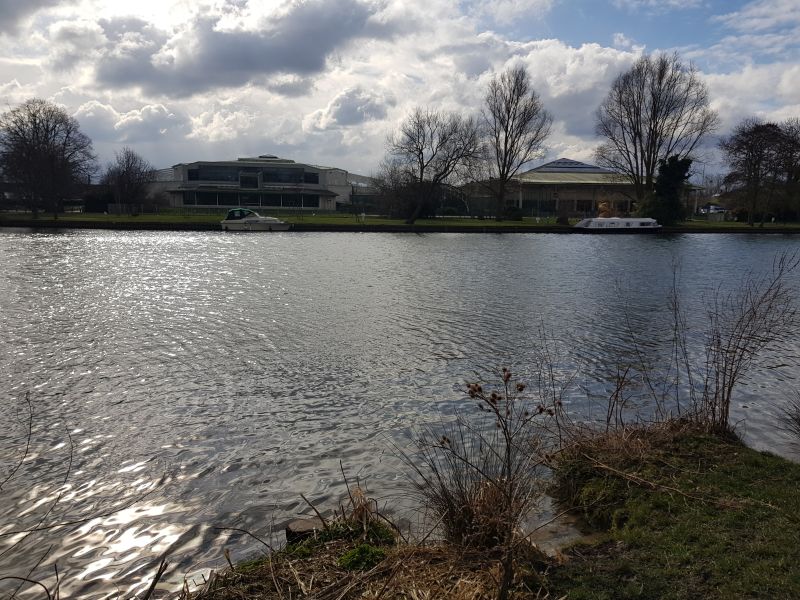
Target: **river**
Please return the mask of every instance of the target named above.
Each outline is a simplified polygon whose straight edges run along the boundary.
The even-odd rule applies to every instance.
[[[644,351],[658,357],[670,334],[667,298],[677,268],[679,296],[689,315],[689,343],[698,353],[705,320],[703,302],[719,287],[730,290],[749,271],[767,273],[777,252],[797,248],[797,237],[780,235],[583,236],[544,234],[370,234],[304,233],[250,234],[81,231],[47,233],[0,229],[0,423],[0,483],[24,455],[20,468],[0,488],[0,575],[28,576],[53,585],[57,564],[62,598],[127,598],[146,589],[163,553],[170,554],[168,584],[179,586],[184,575],[194,578],[222,564],[222,547],[230,547],[234,559],[244,559],[261,548],[255,539],[220,527],[244,528],[265,539],[275,539],[286,521],[308,511],[301,493],[323,508],[333,506],[344,494],[340,462],[352,478],[358,477],[390,512],[407,503],[405,471],[391,446],[406,444],[419,424],[436,421],[462,404],[461,384],[507,364],[523,378],[531,373],[543,334],[556,351],[559,370],[576,375],[565,404],[573,419],[602,422],[610,378],[631,354],[630,329]],[[783,346],[738,388],[733,412],[741,432],[753,446],[797,457],[788,437],[777,427],[779,410],[795,389],[800,342]],[[5,580],[0,589],[5,594],[19,584]]]

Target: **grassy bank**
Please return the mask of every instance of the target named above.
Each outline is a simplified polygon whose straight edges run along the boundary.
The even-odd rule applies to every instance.
[[[299,231],[402,231],[423,232],[427,231],[480,232],[569,232],[570,228],[556,224],[554,218],[537,218],[527,217],[519,221],[500,221],[486,219],[450,217],[418,220],[410,227],[401,219],[393,219],[377,216],[366,216],[363,220],[353,215],[338,213],[314,214],[295,214],[276,212],[265,213],[293,223],[293,229]],[[92,213],[71,213],[59,215],[57,219],[50,215],[40,215],[38,219],[33,219],[30,213],[0,213],[0,226],[44,228],[103,228],[127,230],[188,230],[203,231],[220,229],[219,222],[224,216],[224,210],[216,214],[170,214],[112,215]],[[743,223],[695,221],[687,221],[675,227],[665,228],[665,233],[699,232],[800,233],[800,223],[778,224],[769,223],[762,227],[749,227]],[[578,221],[574,219],[569,223],[573,224]]]
[[[592,541],[569,550],[567,564],[550,570],[547,589],[556,597],[567,594],[570,599],[665,598],[681,599],[698,598],[800,598],[800,465],[750,449],[737,441],[663,426],[649,432],[635,432],[587,441],[569,451],[562,461],[558,478],[561,501],[576,507],[583,517],[589,531],[599,534]]]
[[[519,553],[511,598],[592,599],[654,598],[675,599],[717,598],[722,599],[756,598],[787,599],[800,597],[800,465],[747,448],[737,440],[708,435],[673,424],[586,439],[570,448],[558,462],[556,494],[582,516],[588,538],[549,560],[532,547]],[[419,546],[396,539],[388,528],[375,522],[366,527],[339,524],[314,539],[288,546],[278,553],[232,567],[213,579],[194,599],[309,598],[401,598],[473,600],[496,597],[500,557],[490,552],[473,552],[441,545]]]

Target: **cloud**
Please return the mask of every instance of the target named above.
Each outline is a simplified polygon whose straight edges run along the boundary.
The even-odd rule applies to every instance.
[[[303,126],[306,131],[335,129],[360,125],[369,121],[386,119],[388,107],[395,106],[396,100],[389,94],[382,94],[373,90],[367,91],[359,87],[344,90],[330,101],[326,108],[318,110],[306,117]]]
[[[74,115],[79,122],[83,131],[93,139],[103,142],[135,143],[146,141],[154,141],[168,137],[184,137],[191,130],[189,120],[185,115],[171,111],[163,104],[150,104],[125,112],[119,112],[110,105],[93,100],[81,105]]]
[[[233,110],[226,108],[217,108],[213,110],[205,111],[192,119],[193,127],[189,137],[196,139],[202,139],[211,142],[217,142],[225,140],[235,140],[248,136],[254,125],[256,118],[255,114],[246,110]]]
[[[644,11],[656,14],[661,14],[675,10],[693,9],[701,7],[705,0],[613,0],[612,3],[616,8],[629,10],[631,12]]]
[[[49,30],[50,50],[50,56],[49,61],[50,67],[58,71],[71,70],[79,64],[96,58],[97,54],[107,41],[101,26],[97,22],[78,20],[80,21],[59,21],[50,26]]]
[[[613,33],[613,47],[621,49],[632,49],[636,43],[632,39],[627,37],[624,33]]]
[[[20,22],[42,9],[56,6],[60,4],[60,0],[0,0],[0,34],[16,33]]]
[[[480,0],[472,4],[472,12],[479,18],[488,19],[500,25],[511,25],[521,17],[536,17],[541,18],[545,16],[552,10],[555,0]]]
[[[747,4],[740,10],[715,17],[714,20],[721,22],[733,29],[743,32],[761,32],[772,30],[795,28],[800,26],[800,4],[795,0],[757,0]]]
[[[97,81],[102,86],[138,87],[150,94],[183,97],[221,87],[238,87],[254,81],[262,82],[267,75],[295,75],[295,83],[324,70],[329,56],[350,41],[363,36],[391,35],[388,24],[370,21],[377,7],[359,0],[309,0],[304,2],[294,1],[286,4],[283,10],[270,14],[256,30],[220,28],[220,15],[196,16],[181,29],[167,39],[167,33],[139,25],[114,31],[105,26],[111,43],[97,66]],[[304,89],[290,84],[282,88],[291,94]]]
[[[623,51],[594,44],[584,44],[575,48],[557,40],[545,40],[527,44],[521,59],[526,64],[531,75],[534,88],[540,93],[545,107],[552,112],[555,119],[564,123],[564,132],[576,136],[593,137],[595,124],[594,113],[610,88],[611,84],[618,74],[630,67],[639,55],[639,51]]]

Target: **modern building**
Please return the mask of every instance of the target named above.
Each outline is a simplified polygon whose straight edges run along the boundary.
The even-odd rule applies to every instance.
[[[203,161],[176,164],[172,168],[172,180],[168,182],[161,181],[164,190],[170,197],[170,205],[174,207],[223,208],[243,206],[274,209],[313,210],[335,210],[337,203],[350,203],[353,187],[350,176],[346,170],[299,163],[271,155],[262,155],[257,157],[241,158],[234,161]]]
[[[633,185],[621,175],[607,169],[565,158],[561,158],[517,175],[508,186],[506,197],[508,203],[516,206],[524,216],[544,216],[563,215],[573,217],[596,216],[600,208],[621,216],[631,211],[634,194]],[[469,192],[471,204],[491,202],[491,194],[486,186],[472,185]]]

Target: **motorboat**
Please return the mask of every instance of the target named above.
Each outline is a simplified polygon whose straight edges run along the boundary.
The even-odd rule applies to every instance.
[[[590,232],[610,232],[614,231],[625,232],[643,232],[660,230],[661,226],[655,219],[646,217],[638,218],[599,217],[583,219],[573,227]]]
[[[274,217],[266,216],[262,216],[253,210],[241,208],[237,208],[228,211],[225,219],[221,221],[221,226],[224,231],[287,231],[292,225]]]

